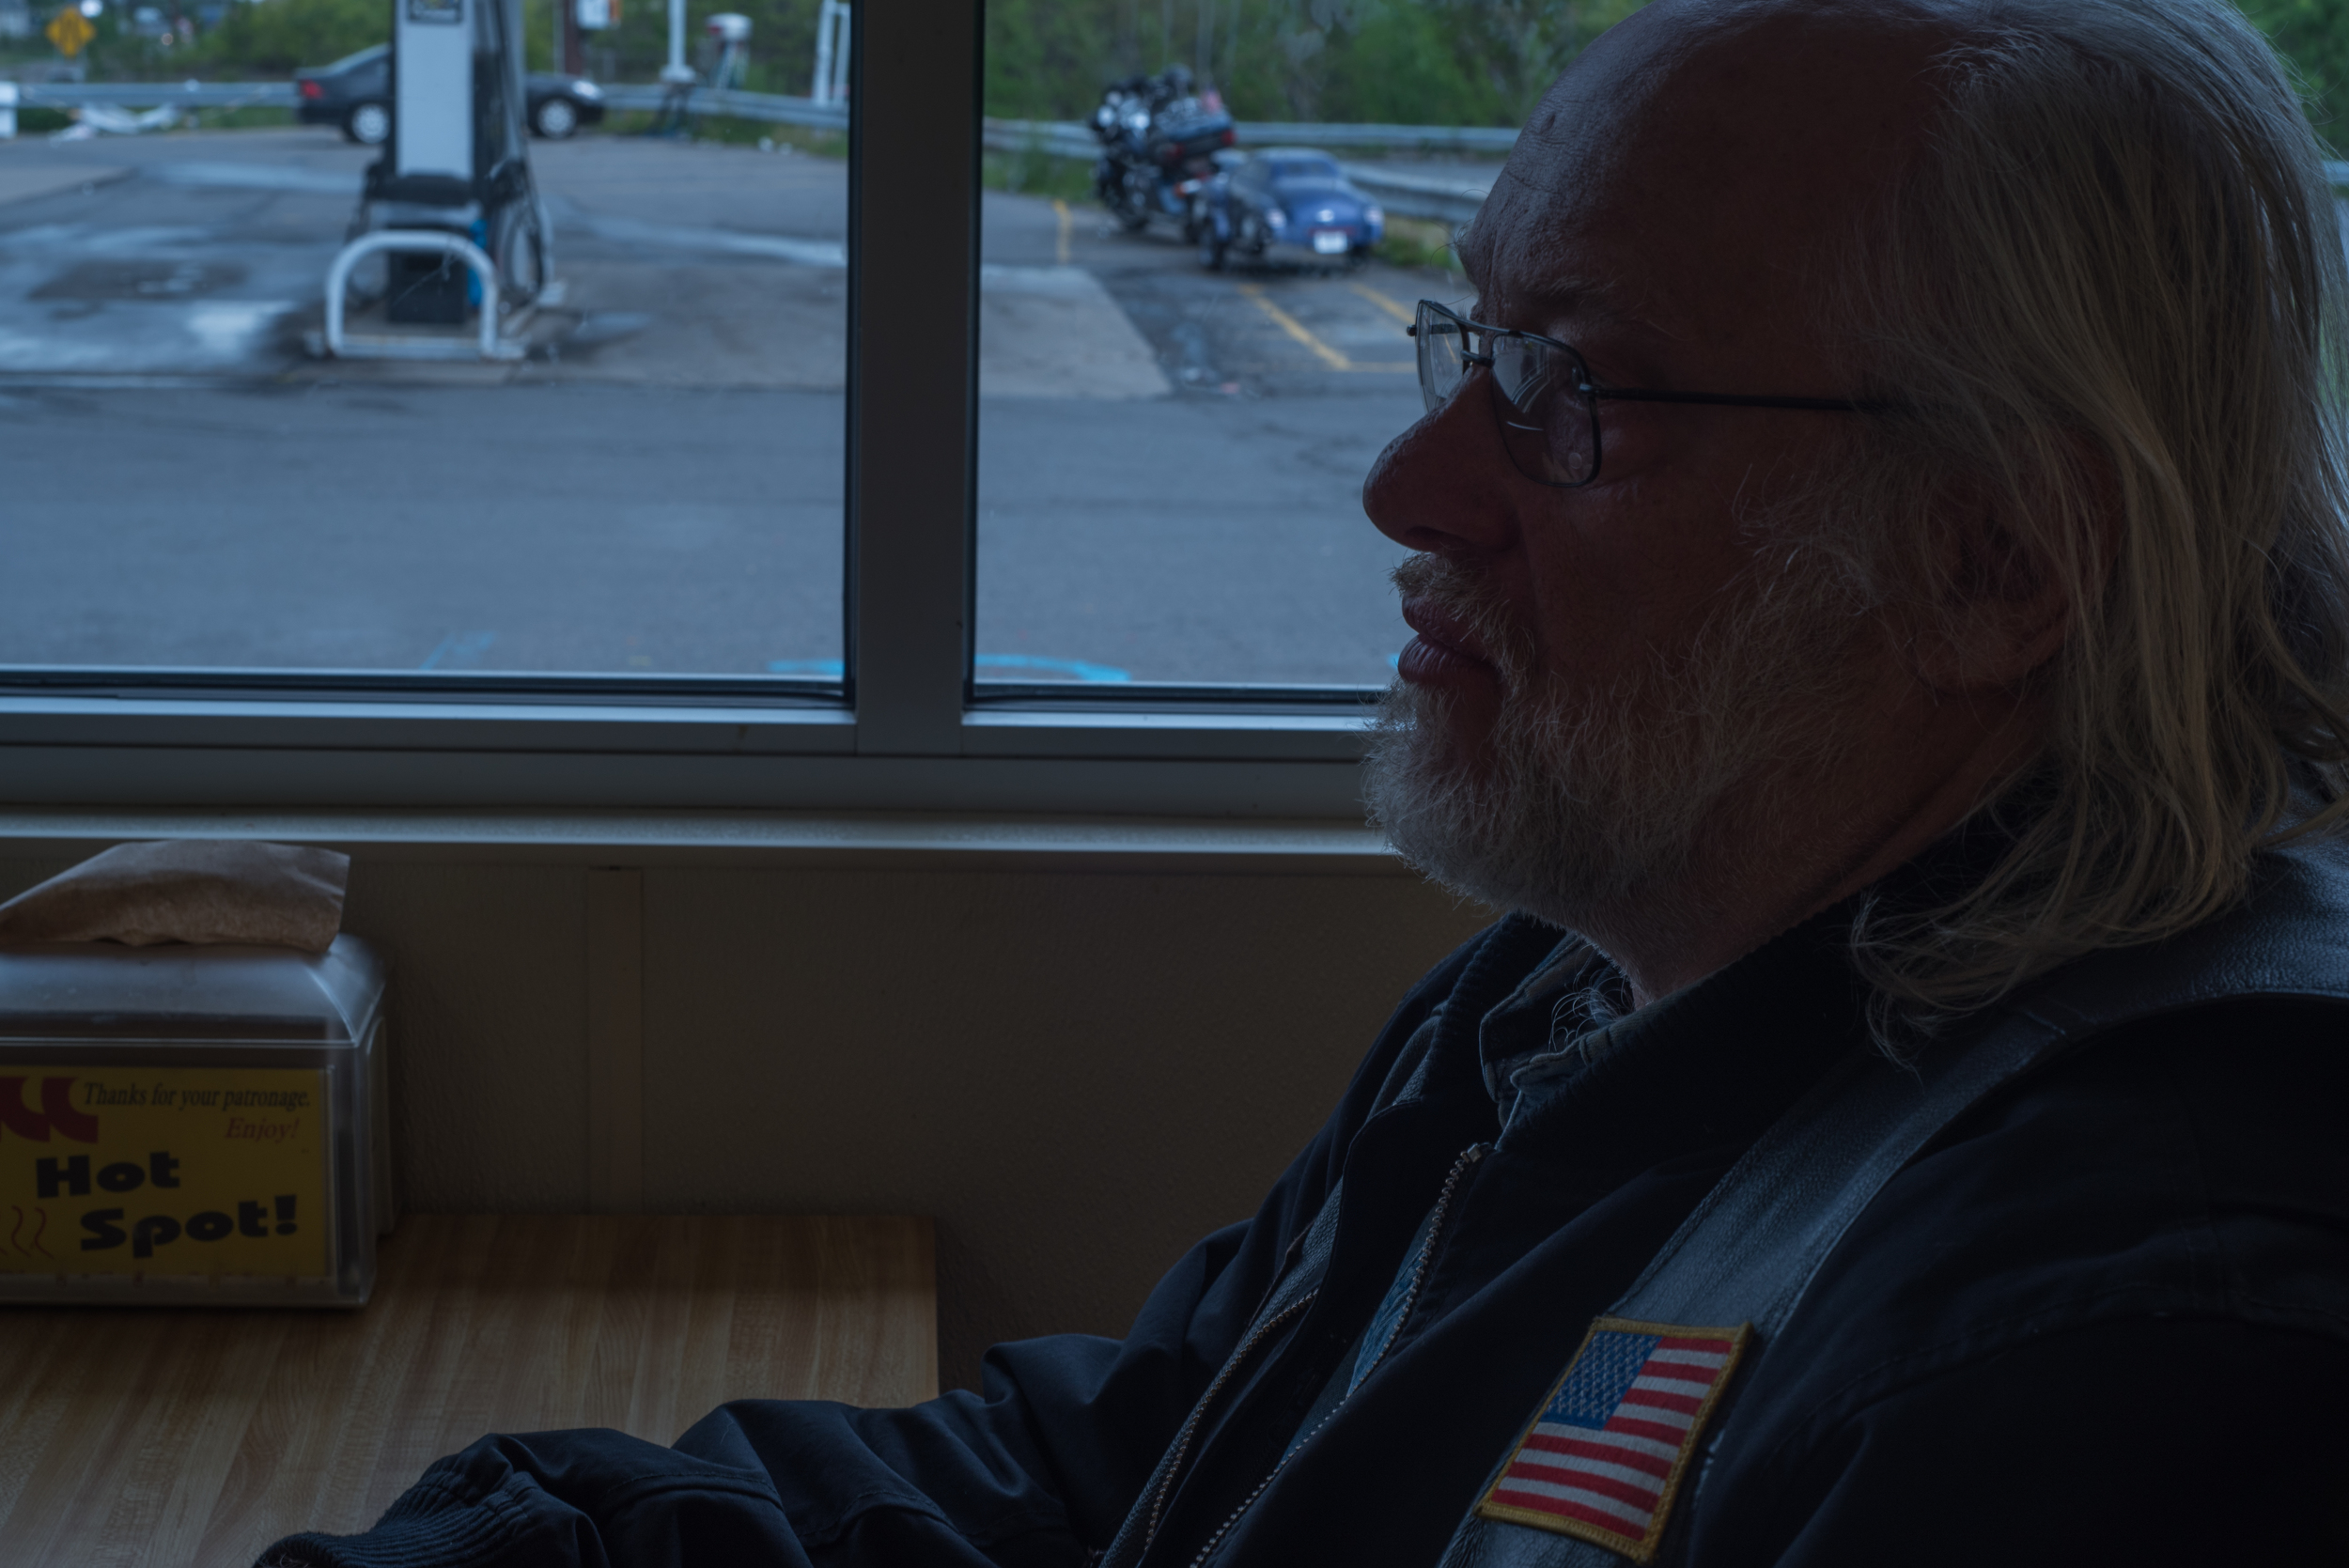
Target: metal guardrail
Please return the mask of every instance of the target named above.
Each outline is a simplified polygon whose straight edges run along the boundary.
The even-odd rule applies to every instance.
[[[1518,132],[1503,128],[1294,122],[1237,122],[1242,143],[1337,147],[1380,147],[1399,149],[1504,154],[1513,148]],[[65,108],[91,102],[140,108],[173,103],[193,107],[296,106],[298,100],[291,82],[204,84],[194,80],[178,83],[21,83],[19,105]],[[784,95],[695,87],[685,104],[689,114],[718,114],[819,129],[846,130],[847,106]],[[999,151],[1030,148],[1053,156],[1089,160],[1097,155],[1097,143],[1081,123],[988,118],[982,127],[985,145]],[[1366,176],[1402,199],[1451,204],[1481,199],[1485,188],[1474,182],[1348,168],[1359,184]],[[661,86],[619,85],[603,87],[604,101],[613,108],[654,110],[666,106],[669,90]],[[2349,193],[2349,160],[2326,163],[2326,175],[2335,189]]]
[[[1100,155],[1101,145],[1089,129],[1075,122],[1032,121],[987,117],[982,122],[982,142],[991,151],[1034,151],[1071,160],[1092,162]]]
[[[1325,147],[1384,147],[1416,151],[1470,152],[1504,156],[1514,147],[1517,131],[1494,128],[1300,122],[1239,122],[1234,128],[1243,146],[1282,146]],[[1028,146],[1056,156],[1089,159],[1097,155],[1098,145],[1086,126],[1074,122],[990,119],[984,121],[987,144],[1003,151]]]
[[[88,103],[144,109],[170,104],[185,107],[296,107],[299,99],[291,82],[208,84],[191,81],[180,83],[20,83],[18,107],[75,108]]]
[[[1420,175],[1343,163],[1340,167],[1351,183],[1377,200],[1390,214],[1439,222],[1455,227],[1475,217],[1490,189],[1487,181]]]
[[[1242,121],[1235,125],[1242,144],[1346,147],[1377,147],[1425,151],[1466,151],[1505,155],[1515,145],[1517,131],[1496,128]],[[696,87],[690,92],[685,107],[692,115],[716,113],[766,121],[846,130],[847,107],[788,96]],[[1098,155],[1099,145],[1088,128],[1078,122],[988,118],[983,121],[983,141],[993,150],[1034,149],[1050,155],[1088,161]],[[612,107],[651,110],[668,105],[668,89],[656,85],[605,86],[604,101]]]
[[[1446,151],[1505,155],[1513,149],[1519,132],[1504,128],[1298,122],[1238,122],[1235,126],[1242,143],[1337,147],[1379,147],[1422,151]]]
[[[1242,141],[1264,145],[1411,147],[1416,149],[1507,151],[1517,132],[1492,129],[1241,121],[1236,128]],[[1474,216],[1489,188],[1483,180],[1341,164],[1349,179],[1395,215],[1432,220],[1457,226]],[[846,107],[781,95],[695,87],[683,104],[687,114],[723,114],[770,122],[845,131],[848,122]],[[1099,156],[1099,144],[1088,128],[1074,122],[988,118],[982,122],[982,142],[992,151],[1027,151],[1088,163]],[[672,103],[667,89],[653,85],[604,87],[604,103],[613,108],[659,110]]]
[[[1515,141],[1516,132],[1461,128],[1239,121],[1236,128],[1242,144],[1332,147],[1348,146],[1505,151]],[[1340,163],[1347,179],[1393,215],[1435,221],[1456,226],[1472,219],[1489,191],[1488,181],[1456,175],[1409,173],[1352,163]],[[991,150],[1028,150],[1088,163],[1099,155],[1099,144],[1086,127],[1070,122],[989,119],[983,122],[983,141]]]
[[[817,102],[807,98],[695,86],[687,93],[684,112],[696,116],[715,114],[767,122],[846,132],[849,121],[846,105]],[[608,108],[653,111],[668,107],[673,101],[671,88],[657,85],[619,85],[602,86],[602,101]]]
[[[137,109],[171,104],[186,107],[295,107],[299,101],[292,83],[28,83],[20,85],[20,105],[60,108],[94,103]],[[1517,132],[1489,128],[1240,121],[1236,128],[1243,144],[1506,153]],[[1457,225],[1473,217],[1489,186],[1473,179],[1403,172],[1348,163],[1342,165],[1349,179],[1394,214]],[[683,108],[689,116],[716,115],[845,132],[849,120],[846,105],[799,97],[696,86],[687,94]],[[1074,122],[988,118],[982,125],[983,145],[996,151],[1030,151],[1089,163],[1099,155],[1098,144],[1088,128]],[[655,85],[616,85],[603,87],[603,102],[612,109],[659,111],[673,104],[670,89]],[[2338,165],[2337,183],[2349,183],[2349,164]]]

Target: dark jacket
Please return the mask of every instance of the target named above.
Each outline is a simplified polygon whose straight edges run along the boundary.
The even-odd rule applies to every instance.
[[[766,1401],[724,1405],[668,1449],[604,1431],[490,1437],[438,1464],[365,1536],[281,1542],[265,1562],[358,1565],[1028,1564],[1433,1564],[1583,1337],[1742,1153],[1808,1088],[1835,1067],[1896,1074],[1868,1040],[1836,910],[1612,1027],[1600,1052],[1557,1048],[1551,1015],[1583,958],[1554,931],[1517,917],[1486,930],[1425,978],[1397,1011],[1330,1119],[1248,1221],[1206,1237],[1164,1278],[1122,1342],[1067,1335],[996,1347],[985,1389],[894,1412]],[[1843,1236],[1784,1330],[1745,1362],[1702,1490],[1683,1496],[1674,1545],[1699,1565],[2344,1560],[2349,1542],[2349,861],[2333,848],[2271,858],[2235,948],[2283,955],[2253,982],[2186,946],[2176,963],[2207,971],[2197,1004],[2108,1027],[2085,1018],[2082,1046],[1974,1106],[1905,1165]],[[1361,1364],[1372,1369],[1333,1410],[1327,1401]],[[2064,970],[2031,994],[2063,1003]],[[1382,1300],[1407,1310],[1372,1328]]]

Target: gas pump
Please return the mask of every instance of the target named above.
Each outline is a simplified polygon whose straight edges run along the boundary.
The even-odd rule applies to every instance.
[[[382,156],[368,167],[348,241],[329,270],[322,352],[338,357],[520,358],[524,350],[513,335],[535,306],[553,303],[560,286],[551,283],[551,225],[527,163],[520,0],[394,0],[393,132]],[[358,264],[379,256],[384,260],[381,285],[366,292],[381,303],[386,322],[397,326],[461,325],[477,312],[477,341],[420,333],[351,334],[345,323]]]

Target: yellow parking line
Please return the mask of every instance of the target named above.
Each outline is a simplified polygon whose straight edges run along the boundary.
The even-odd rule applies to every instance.
[[[1239,291],[1252,301],[1291,338],[1308,349],[1333,370],[1346,371],[1355,369],[1353,362],[1344,353],[1325,343],[1286,312],[1265,297],[1259,286],[1252,284],[1242,284]]]
[[[1066,266],[1070,263],[1070,243],[1073,222],[1073,215],[1066,202],[1060,198],[1054,198],[1052,204],[1057,220],[1056,260],[1058,265]]]
[[[1352,290],[1407,326],[1415,320],[1416,312],[1368,285],[1355,281],[1348,286]]]

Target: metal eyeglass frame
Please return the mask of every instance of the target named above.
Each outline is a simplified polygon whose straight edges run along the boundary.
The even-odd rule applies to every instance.
[[[1517,405],[1493,379],[1492,393],[1513,463],[1529,480],[1553,488],[1582,488],[1596,481],[1604,456],[1597,403],[1603,398],[1663,403],[1845,412],[1885,412],[1901,411],[1905,404],[1878,400],[1702,393],[1608,386],[1595,381],[1582,356],[1572,345],[1542,334],[1473,321],[1433,301],[1422,299],[1407,334],[1420,342],[1416,358],[1426,411],[1432,412],[1449,399],[1450,393],[1439,396],[1432,382],[1430,353],[1422,330],[1432,316],[1452,323],[1460,333],[1462,365],[1468,368],[1493,366],[1493,340],[1506,337],[1538,345],[1562,356],[1572,374],[1572,390],[1581,396],[1589,422],[1591,455],[1590,474],[1578,480],[1555,480],[1530,472],[1504,433],[1513,428],[1548,437],[1548,430],[1536,426],[1513,424],[1508,413],[1530,417],[1533,411]],[[1485,352],[1469,352],[1470,333],[1484,334]],[[1552,384],[1546,377],[1536,379],[1547,387]]]

